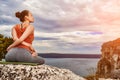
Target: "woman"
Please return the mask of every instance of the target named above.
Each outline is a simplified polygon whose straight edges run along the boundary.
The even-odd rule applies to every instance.
[[[34,21],[34,19],[31,13],[27,10],[23,10],[22,12],[16,12],[15,14],[17,18],[19,18],[22,23],[15,25],[12,29],[12,36],[14,41],[13,44],[10,45],[7,49],[8,52],[7,53],[5,56],[5,60],[8,61],[18,62],[16,61],[20,62],[31,62],[35,63],[44,64],[44,59],[41,57],[39,57],[32,46],[32,42],[34,38],[34,26],[29,23],[33,23]]]

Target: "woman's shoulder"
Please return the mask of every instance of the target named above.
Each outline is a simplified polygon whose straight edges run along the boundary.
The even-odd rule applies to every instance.
[[[31,24],[30,23],[30,27],[34,28],[35,27]]]
[[[21,25],[19,24],[17,24],[12,27],[14,28],[16,28]]]
[[[29,27],[26,28],[33,29],[34,31],[34,26],[30,24]]]

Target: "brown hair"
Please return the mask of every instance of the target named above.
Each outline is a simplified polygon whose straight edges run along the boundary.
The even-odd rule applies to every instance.
[[[15,16],[20,19],[21,22],[24,22],[25,20],[25,16],[28,16],[29,12],[28,10],[24,10],[21,12],[17,12],[16,11]]]

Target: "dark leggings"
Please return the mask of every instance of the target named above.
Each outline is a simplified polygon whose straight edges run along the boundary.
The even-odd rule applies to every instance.
[[[45,62],[43,58],[39,56],[33,57],[29,51],[23,48],[16,48],[18,47],[10,49],[6,55],[5,56],[5,60],[11,62],[29,62],[33,63],[44,64]]]

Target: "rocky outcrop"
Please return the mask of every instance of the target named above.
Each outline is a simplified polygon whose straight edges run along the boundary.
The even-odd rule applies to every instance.
[[[120,79],[116,79],[106,78],[108,79],[103,78],[99,78],[99,80],[118,80]]]
[[[120,38],[112,41],[106,42],[102,45],[101,51],[102,55],[98,63],[97,68],[96,76],[99,77],[109,78],[107,77],[112,78],[119,78],[120,80]]]
[[[71,71],[66,69],[61,69],[59,68],[46,65],[39,65],[35,66],[25,65],[16,65],[10,64],[12,65],[8,64],[0,64],[0,80],[85,80],[85,79],[75,74]]]

